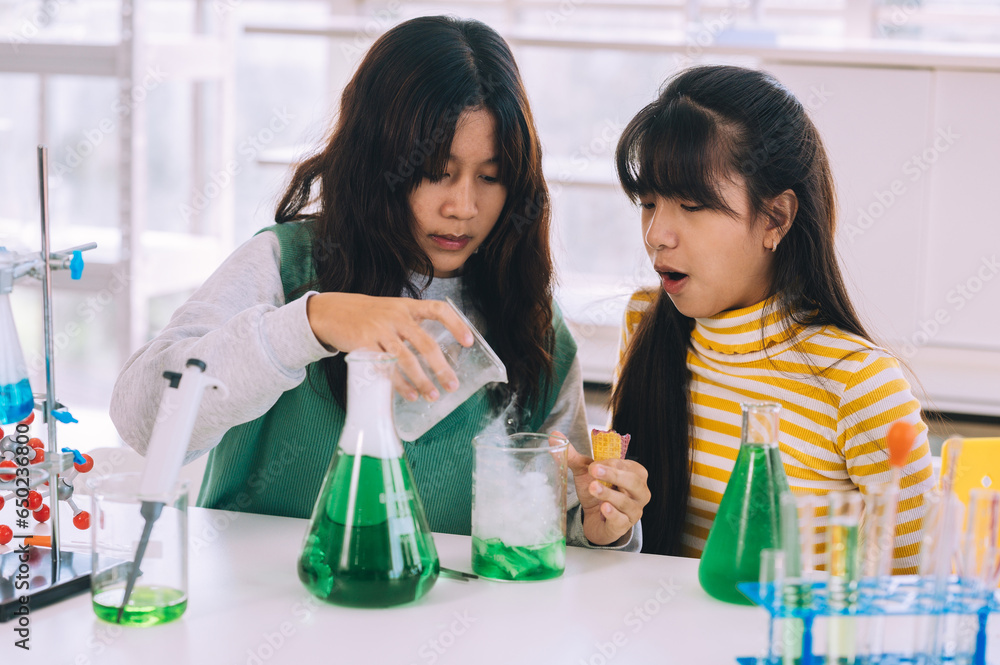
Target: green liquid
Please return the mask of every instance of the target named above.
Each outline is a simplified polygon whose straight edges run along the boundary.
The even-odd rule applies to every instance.
[[[170,622],[180,617],[186,611],[187,597],[183,592],[169,587],[151,586],[134,586],[122,616],[121,625],[150,626]],[[109,623],[117,623],[118,612],[126,589],[122,586],[104,590],[92,598],[92,605],[98,618]]]
[[[556,542],[530,547],[508,547],[499,539],[482,540],[473,536],[472,570],[478,575],[489,578],[516,581],[534,581],[550,579],[560,576],[565,568],[565,539]]]
[[[788,618],[783,620],[782,644],[782,664],[787,665],[797,665],[802,662],[802,654],[804,627],[803,619],[795,618]],[[782,592],[783,602],[786,608],[795,609],[803,609],[810,608],[812,604],[812,589],[810,583],[789,583],[784,585]]]
[[[311,593],[328,602],[346,606],[379,608],[403,604],[420,598],[434,585],[439,573],[439,560],[422,507],[413,486],[411,474],[404,460],[345,455],[338,447],[313,515],[303,551],[298,564],[299,578]]]
[[[744,443],[741,447],[733,470],[708,537],[699,566],[699,580],[704,590],[716,599],[736,604],[751,605],[751,601],[736,588],[736,583],[760,581],[760,550],[780,547],[780,493],[789,490],[777,445]]]

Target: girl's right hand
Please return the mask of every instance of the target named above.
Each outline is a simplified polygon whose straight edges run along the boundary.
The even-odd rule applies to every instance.
[[[463,346],[470,347],[474,340],[470,330],[447,303],[443,301],[371,296],[351,293],[327,292],[312,295],[307,302],[307,316],[314,335],[323,344],[345,353],[362,348],[383,351],[396,356],[398,369],[393,378],[394,387],[406,400],[415,401],[422,394],[427,401],[433,401],[441,397],[430,379],[424,372],[415,355],[404,343],[408,341],[424,359],[440,385],[450,392],[458,388],[457,378],[434,339],[420,327],[420,323],[427,319],[435,319],[441,322]]]

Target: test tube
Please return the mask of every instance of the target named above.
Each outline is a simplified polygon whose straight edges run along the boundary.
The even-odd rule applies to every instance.
[[[947,624],[944,614],[948,602],[949,580],[953,565],[960,543],[964,507],[952,491],[944,491],[936,494],[927,513],[922,543],[920,568],[922,601],[928,612],[915,634],[914,662],[920,664],[938,663],[948,655],[949,641],[945,639]],[[942,478],[942,488],[950,487],[951,483]]]
[[[811,571],[811,554],[813,547],[813,526],[814,498],[811,494],[796,498],[790,491],[781,494],[781,523],[785,578],[782,599],[787,615],[798,609],[808,615],[812,604]],[[811,626],[811,622],[798,617],[788,617],[781,627],[781,662],[785,665],[796,665],[811,660],[811,634],[806,634],[806,626]],[[810,561],[808,569],[803,564]],[[805,551],[811,553],[806,557]]]
[[[845,665],[854,665],[857,653],[856,624],[854,617],[843,615],[852,614],[856,609],[860,571],[859,530],[862,506],[862,498],[859,492],[833,492],[828,495],[828,521],[826,547],[828,558],[828,601],[831,611],[829,623],[828,655],[827,662]]]
[[[766,665],[772,665],[776,662],[775,657],[782,655],[779,652],[782,638],[779,632],[782,624],[775,616],[782,610],[785,579],[785,551],[781,549],[763,549],[760,554],[760,596],[768,610],[770,616],[769,623],[768,644]]]
[[[997,576],[1000,571],[1000,561],[998,557],[998,541],[1000,537],[1000,492],[974,488],[970,493],[966,523],[958,559],[960,563],[958,572],[969,602],[977,611],[976,626],[958,630],[959,643],[955,661],[977,665],[985,665],[986,625],[989,614],[990,602],[997,586]]]
[[[894,555],[894,538],[898,492],[894,484],[887,484],[870,488],[866,496],[861,538],[863,555],[861,563],[862,578],[859,582],[859,604],[864,608],[862,612],[865,616],[859,625],[858,651],[871,663],[879,663],[883,657],[885,620],[881,605],[889,595]]]

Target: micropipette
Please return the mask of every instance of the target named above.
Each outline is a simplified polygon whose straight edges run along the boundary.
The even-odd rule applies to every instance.
[[[204,390],[209,387],[221,390],[223,400],[227,394],[226,386],[219,381],[204,374],[206,367],[205,363],[197,359],[188,359],[183,373],[165,372],[164,376],[170,383],[163,395],[146,454],[146,462],[139,486],[140,512],[145,521],[116,621],[120,623],[139,573],[139,568],[150,538],[153,527],[165,504],[169,501],[178,477],[191,436]]]

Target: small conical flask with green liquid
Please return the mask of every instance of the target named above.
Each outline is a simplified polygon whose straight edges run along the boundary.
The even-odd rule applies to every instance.
[[[309,591],[326,602],[355,607],[390,607],[421,598],[434,585],[441,567],[427,520],[393,422],[391,377],[397,361],[389,354],[359,350],[348,354],[347,412],[344,427],[313,512],[298,565],[299,578]]]
[[[781,495],[789,489],[778,446],[780,404],[742,404],[742,437],[737,459],[709,534],[699,565],[699,582],[708,594],[722,601],[748,605],[753,603],[737,589],[736,584],[742,582],[755,582],[759,579],[761,550],[781,548]]]

